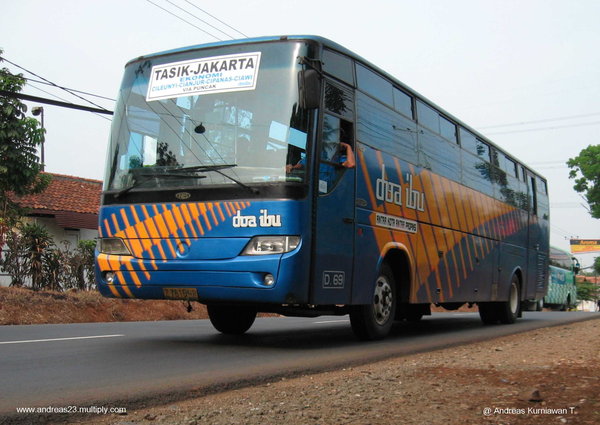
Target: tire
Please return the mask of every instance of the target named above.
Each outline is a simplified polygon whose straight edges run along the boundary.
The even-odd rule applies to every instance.
[[[352,328],[356,336],[362,340],[377,340],[385,338],[389,333],[393,324],[397,307],[396,287],[393,275],[388,265],[384,263],[381,268],[374,286],[373,300],[372,304],[352,306],[350,312],[350,319]]]
[[[420,321],[425,314],[425,310],[422,304],[408,304],[406,306],[405,317],[406,321],[412,323],[416,323]]]
[[[209,304],[207,307],[209,318],[215,329],[224,334],[233,335],[240,335],[245,333],[251,327],[255,320],[257,313],[256,309],[250,307],[237,305],[229,305]]]
[[[543,310],[544,304],[543,298],[536,303],[536,311],[541,312]]]
[[[479,303],[478,306],[480,317],[484,324],[494,324],[499,322],[505,324],[510,324],[514,323],[521,313],[520,290],[520,283],[517,275],[513,275],[510,287],[507,301],[497,302],[489,302]]]
[[[510,324],[514,323],[520,314],[521,303],[520,300],[520,283],[517,275],[513,275],[509,291],[509,297],[507,301],[498,303],[498,318],[501,323],[506,324]]]
[[[499,321],[498,312],[498,308],[497,303],[493,302],[487,302],[483,303],[478,303],[478,308],[481,320],[484,324],[488,325],[495,324]]]

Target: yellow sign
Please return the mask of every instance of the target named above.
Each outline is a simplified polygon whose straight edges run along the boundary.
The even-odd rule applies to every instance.
[[[197,289],[193,288],[163,288],[163,294],[166,299],[177,300],[199,300]]]
[[[571,253],[575,254],[577,253],[581,253],[600,252],[600,239],[571,239],[570,241]]]

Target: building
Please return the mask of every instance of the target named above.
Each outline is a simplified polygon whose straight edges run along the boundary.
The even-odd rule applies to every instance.
[[[92,240],[98,237],[98,216],[102,187],[102,181],[51,173],[45,173],[50,175],[52,179],[47,189],[42,193],[24,196],[15,200],[20,206],[28,210],[26,220],[33,221],[46,227],[57,245],[66,240],[73,248],[81,240]],[[0,272],[0,285],[4,286],[10,283],[10,277]]]

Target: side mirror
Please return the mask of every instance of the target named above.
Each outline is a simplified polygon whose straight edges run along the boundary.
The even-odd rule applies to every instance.
[[[307,109],[314,109],[320,107],[321,89],[320,75],[315,69],[307,69],[305,70],[299,71],[298,76],[299,98],[300,108]]]
[[[573,273],[577,275],[581,269],[580,263],[579,263],[577,259],[573,257],[573,263],[574,261],[573,268]]]

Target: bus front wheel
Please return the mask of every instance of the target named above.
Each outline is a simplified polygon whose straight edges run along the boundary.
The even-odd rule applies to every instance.
[[[396,313],[397,303],[395,282],[392,271],[388,265],[384,263],[381,268],[375,283],[373,298],[372,303],[367,305],[360,305],[352,306],[350,312],[350,319],[352,328],[356,336],[362,340],[374,340],[383,339],[390,331],[393,324]]]
[[[255,320],[257,313],[256,309],[247,306],[233,305],[207,304],[207,309],[209,318],[213,326],[221,333],[231,335],[239,335],[243,334],[251,327]]]

